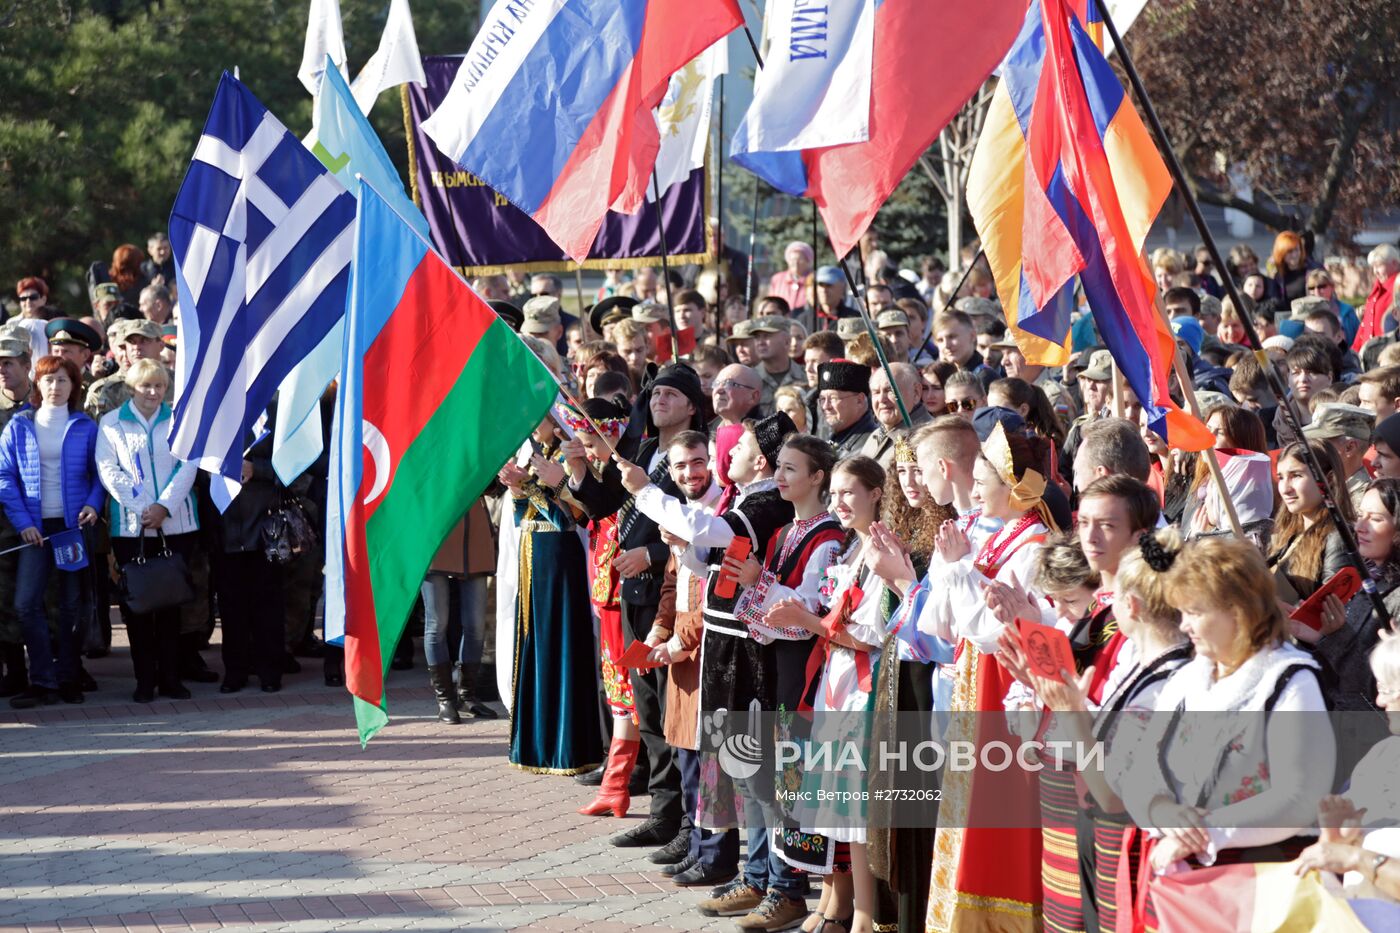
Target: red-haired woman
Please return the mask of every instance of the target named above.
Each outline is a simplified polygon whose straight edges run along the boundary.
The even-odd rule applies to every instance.
[[[18,281],[16,288],[16,293],[19,303],[20,315],[9,322],[26,330],[29,336],[31,357],[35,359],[48,355],[48,343],[46,333],[46,328],[49,315],[52,310],[48,307],[49,287],[43,279],[36,277],[27,277]]]
[[[1277,234],[1271,256],[1271,264],[1274,278],[1268,283],[1268,295],[1282,298],[1287,302],[1307,295],[1306,283],[1309,271],[1322,268],[1315,262],[1310,261],[1303,239],[1299,234],[1289,231]]]
[[[81,577],[77,569],[70,571],[58,566],[54,549],[45,543],[47,538],[63,531],[88,527],[96,523],[106,495],[98,476],[95,459],[97,427],[81,410],[81,375],[72,361],[50,356],[37,360],[31,409],[15,415],[0,436],[0,505],[28,547],[20,552],[15,597],[29,657],[31,687],[10,700],[13,707],[24,708],[59,702],[83,703],[79,669]],[[56,629],[51,632],[45,609],[45,593],[50,574],[56,572],[58,580],[58,616]]]
[[[140,292],[151,280],[142,270],[142,263],[147,259],[142,250],[134,244],[123,244],[115,249],[110,266],[105,266],[99,261],[92,263],[87,274],[90,294],[96,284],[107,282],[116,284],[124,303],[129,304],[134,308],[139,307]]]

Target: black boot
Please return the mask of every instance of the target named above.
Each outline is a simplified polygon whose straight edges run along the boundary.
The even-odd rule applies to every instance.
[[[452,680],[452,666],[448,664],[429,665],[430,680],[438,706],[438,720],[445,723],[458,724],[462,721],[457,709]]]
[[[23,692],[29,685],[26,666],[25,651],[23,645],[6,644],[0,647],[0,659],[4,666],[4,676],[0,680],[0,698],[15,696]]]
[[[497,712],[479,699],[477,693],[477,685],[480,668],[480,664],[461,664],[458,669],[457,706],[459,711],[475,718],[494,720],[499,718]]]

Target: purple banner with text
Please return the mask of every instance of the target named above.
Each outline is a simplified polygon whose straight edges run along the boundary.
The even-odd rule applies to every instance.
[[[571,269],[574,264],[532,219],[440,152],[419,127],[445,97],[463,56],[430,56],[423,59],[427,87],[403,84],[412,194],[427,219],[440,252],[465,275],[494,274],[511,267],[534,271]],[[706,170],[697,168],[685,182],[675,185],[662,195],[668,260],[678,263],[705,263],[711,256],[705,228]],[[647,204],[633,216],[609,212],[583,268],[638,267],[659,261],[661,250],[655,206]]]

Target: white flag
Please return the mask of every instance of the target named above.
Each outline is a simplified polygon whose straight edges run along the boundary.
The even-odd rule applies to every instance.
[[[303,57],[298,76],[302,83],[314,98],[319,92],[320,79],[325,69],[325,60],[328,55],[348,81],[346,66],[347,60],[339,0],[311,0]]]
[[[794,151],[863,142],[869,139],[875,0],[858,0],[838,5],[821,0],[771,0],[766,19],[771,40],[765,64],[755,77],[754,98],[732,143],[738,153]]]
[[[408,0],[392,0],[385,28],[377,50],[366,63],[351,85],[351,91],[362,113],[368,115],[381,92],[405,83],[415,83],[421,87],[426,84]]]
[[[672,76],[665,96],[655,111],[661,142],[655,166],[659,189],[663,193],[671,186],[685,181],[694,170],[703,166],[708,148],[715,79],[728,71],[728,37],[715,44]],[[654,200],[653,188],[647,190],[648,201]]]

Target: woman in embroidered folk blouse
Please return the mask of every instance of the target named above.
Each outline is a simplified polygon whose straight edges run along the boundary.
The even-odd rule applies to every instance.
[[[777,452],[774,477],[780,497],[793,505],[794,520],[774,534],[762,565],[751,556],[742,561],[726,555],[723,567],[745,588],[736,606],[735,617],[746,626],[753,640],[762,645],[763,680],[773,685],[772,694],[764,699],[764,711],[777,715],[779,739],[801,742],[803,722],[795,713],[811,696],[805,672],[819,644],[812,632],[800,625],[773,625],[767,619],[768,611],[782,601],[793,600],[814,613],[822,603],[821,588],[844,543],[845,533],[826,509],[825,500],[836,458],[832,445],[811,435],[792,434]],[[769,844],[775,830],[795,827],[790,801],[774,801],[772,776],[766,776],[757,783],[749,781],[744,792],[750,851]],[[801,900],[786,893],[795,889],[796,870],[790,867],[791,860],[769,853],[769,894],[757,911],[775,922],[801,910]],[[801,770],[790,765],[784,772],[784,780],[792,790],[800,784]],[[759,832],[756,820],[760,819],[767,833]]]
[[[840,461],[834,469],[831,487],[831,510],[847,533],[847,543],[838,561],[829,567],[822,589],[822,607],[830,613],[831,623],[795,600],[782,600],[766,613],[765,623],[776,628],[800,627],[820,638],[822,657],[817,691],[812,703],[815,712],[837,714],[816,718],[813,741],[833,752],[831,767],[809,769],[803,779],[804,804],[798,811],[802,835],[824,837],[825,864],[812,865],[790,856],[786,844],[781,852],[789,862],[823,875],[822,892],[817,912],[829,920],[850,921],[852,933],[873,930],[876,892],[866,848],[866,808],[859,803],[865,786],[860,767],[842,764],[842,750],[855,747],[865,757],[866,731],[864,717],[851,715],[869,709],[872,689],[871,675],[886,633],[880,588],[863,561],[869,530],[878,515],[886,474],[874,458],[855,456]],[[850,844],[849,873],[831,870],[845,860],[835,853],[834,843]],[[848,792],[857,803],[848,806],[836,803],[833,793]]]
[[[1053,524],[1042,496],[1046,484],[1036,446],[1044,439],[1007,435],[999,423],[985,442],[974,470],[973,513],[966,518],[945,524],[937,536],[926,587],[915,587],[911,566],[884,578],[907,599],[916,590],[925,599],[914,620],[922,633],[956,647],[954,664],[940,665],[938,677],[948,683],[954,718],[948,729],[948,741],[1013,741],[994,717],[965,714],[999,711],[1013,680],[996,659],[998,638],[1005,627],[985,599],[984,588],[989,580],[1031,581],[1037,553]],[[1041,898],[1039,833],[1028,828],[1038,824],[1038,798],[1033,777],[1025,772],[996,774],[982,770],[947,773],[935,840],[926,928],[934,932],[991,923],[994,916],[1006,931],[1037,929]],[[1054,613],[1033,588],[1045,624],[1054,624]]]
[[[1285,641],[1285,621],[1275,597],[1273,580],[1256,547],[1236,539],[1212,538],[1188,542],[1168,573],[1167,596],[1182,612],[1182,629],[1195,648],[1195,658],[1172,675],[1155,701],[1156,714],[1142,736],[1148,753],[1134,754],[1134,772],[1122,782],[1121,793],[1133,820],[1160,838],[1149,857],[1157,875],[1225,862],[1284,861],[1303,848],[1298,837],[1332,784],[1336,740],[1326,716],[1270,716],[1271,712],[1326,714],[1315,659]]]

